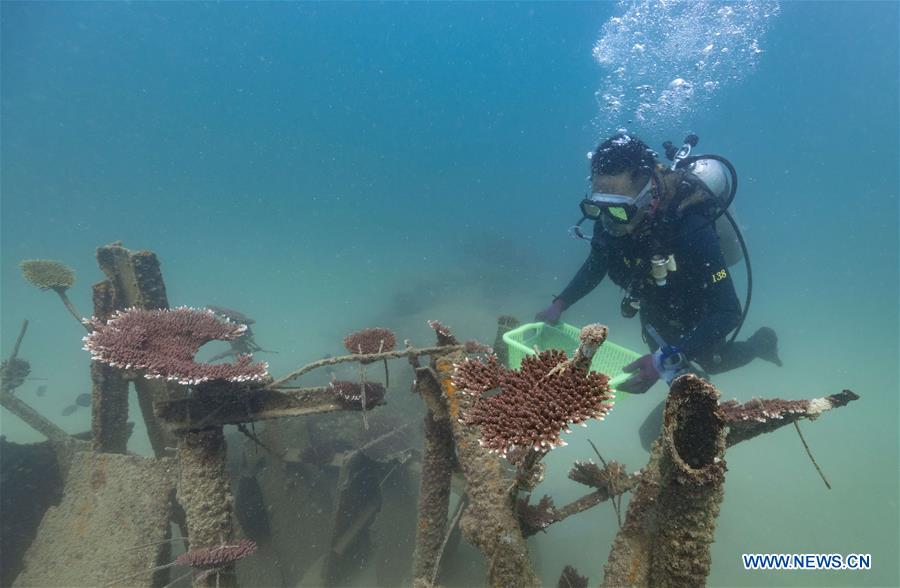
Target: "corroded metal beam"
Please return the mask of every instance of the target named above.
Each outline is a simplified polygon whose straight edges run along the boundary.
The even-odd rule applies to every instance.
[[[239,386],[224,386],[195,392],[190,398],[156,403],[156,415],[174,431],[200,430],[205,428],[337,411],[347,409],[332,386],[308,388],[286,388],[277,390]]]

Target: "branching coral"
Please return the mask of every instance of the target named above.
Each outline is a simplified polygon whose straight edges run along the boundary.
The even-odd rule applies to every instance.
[[[214,305],[207,305],[206,308],[216,314],[233,322],[246,325],[251,325],[255,323],[255,320],[236,310]]]
[[[591,460],[576,461],[567,476],[574,481],[597,489],[606,491],[611,496],[620,494],[623,483],[629,477],[623,465],[614,460],[607,463],[602,469]]]
[[[435,332],[439,346],[454,345],[458,345],[459,341],[452,332],[450,328],[435,320],[428,320],[427,323]],[[468,340],[463,343],[466,354],[490,354],[494,353],[494,349],[490,346],[474,340]]]
[[[568,425],[582,423],[591,418],[603,419],[612,407],[608,379],[605,375],[587,371],[586,364],[569,362],[565,353],[557,350],[547,350],[535,356],[525,357],[519,370],[510,370],[500,365],[495,356],[490,356],[485,360],[469,358],[457,364],[453,379],[454,385],[461,391],[480,397],[471,408],[462,416],[462,423],[481,426],[481,443],[490,450],[505,455],[515,447],[530,447],[537,451],[547,451],[555,446],[565,445],[559,434],[569,431]],[[499,387],[500,392],[490,397],[481,397],[482,393]]]
[[[367,355],[383,353],[392,351],[396,345],[396,337],[390,329],[377,328],[368,328],[349,334],[344,340],[345,347],[351,354],[360,355]],[[365,376],[362,365],[375,360],[369,359],[360,359],[360,380],[365,381]],[[389,386],[389,373],[387,361],[384,358],[385,387]],[[361,387],[361,405],[364,409],[367,403],[366,396],[367,390]]]
[[[396,344],[396,338],[394,334],[391,330],[384,328],[367,328],[352,333],[344,338],[344,347],[352,354],[374,354],[393,350]]]
[[[754,399],[744,404],[740,404],[735,400],[725,402],[720,404],[724,420],[728,427],[727,444],[730,446],[761,434],[770,432],[804,418],[815,419],[823,413],[836,408],[844,406],[853,401],[858,400],[859,396],[850,390],[844,390],[840,393],[824,397],[800,400],[766,399]]]
[[[499,387],[505,368],[499,364],[497,357],[492,355],[485,360],[473,359],[467,359],[455,365],[455,371],[452,379],[455,386],[466,391],[467,393],[479,395]]]
[[[109,321],[104,322],[95,318],[85,322],[94,330],[84,338],[85,349],[91,353],[93,359],[117,368],[141,370],[146,378],[163,378],[185,384],[196,384],[211,380],[223,380],[236,382],[261,380],[268,376],[266,363],[252,363],[249,355],[238,356],[236,363],[215,364],[197,363],[192,359],[200,347],[211,340],[232,340],[240,336],[247,327],[220,318],[211,311],[182,307],[171,310],[146,310],[134,308],[116,312]]]
[[[428,320],[427,322],[430,327],[434,330],[437,337],[438,346],[455,345],[459,344],[459,342],[453,334],[450,328],[435,320]]]
[[[464,343],[464,349],[467,354],[481,354],[490,355],[494,354],[494,349],[490,346],[479,342],[475,340],[469,340]]]
[[[530,496],[517,498],[517,512],[523,535],[527,537],[536,533],[542,531],[554,521],[556,517],[556,511],[554,503],[551,497],[544,495],[537,504],[529,504]]]
[[[727,423],[733,423],[741,421],[754,421],[762,423],[774,419],[781,419],[790,414],[797,413],[805,413],[811,401],[806,400],[762,399],[758,398],[741,405],[735,400],[724,402],[720,405]]]
[[[558,581],[557,588],[587,588],[588,586],[589,578],[585,576],[580,576],[574,567],[566,565]]]

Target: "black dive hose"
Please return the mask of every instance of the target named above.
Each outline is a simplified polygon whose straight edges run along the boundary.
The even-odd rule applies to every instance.
[[[752,272],[748,249],[744,240],[742,233],[732,215],[725,209],[724,214],[731,225],[739,242],[744,258],[747,275],[747,289],[745,301],[740,319],[727,344],[730,344],[735,341],[743,325],[748,313],[752,297]]]
[[[727,200],[718,213],[707,222],[691,232],[704,228],[711,225],[724,215],[731,225],[741,247],[747,273],[747,293],[740,320],[727,343],[734,342],[740,331],[747,316],[752,296],[752,272],[748,250],[741,231],[728,209],[735,199],[738,180],[736,170],[729,160],[719,155],[710,154],[706,155],[689,156],[683,159],[678,163],[678,168],[689,166],[695,162],[704,159],[710,159],[722,163],[728,170],[731,176],[731,187]],[[704,183],[703,185],[707,192],[717,200],[719,199]]]

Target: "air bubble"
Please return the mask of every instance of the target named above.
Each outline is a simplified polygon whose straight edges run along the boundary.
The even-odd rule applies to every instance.
[[[698,0],[691,2],[648,2],[644,0],[620,2],[622,13],[605,22],[592,51],[594,57],[605,73],[596,96],[600,112],[595,123],[608,130],[625,118],[647,125],[650,130],[670,131],[685,124],[698,109],[732,81],[739,81],[752,72],[763,52],[762,43],[772,19],[780,10],[777,2],[739,1],[724,6],[717,0]]]

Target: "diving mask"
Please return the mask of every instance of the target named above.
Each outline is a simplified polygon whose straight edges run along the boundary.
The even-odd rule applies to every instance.
[[[614,223],[629,223],[640,209],[646,206],[652,198],[653,192],[653,177],[651,176],[645,185],[635,197],[618,194],[598,192],[594,192],[582,200],[580,206],[582,214],[590,220],[596,220],[603,216]]]

